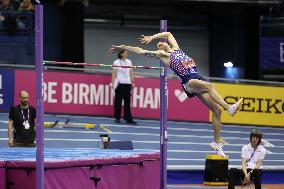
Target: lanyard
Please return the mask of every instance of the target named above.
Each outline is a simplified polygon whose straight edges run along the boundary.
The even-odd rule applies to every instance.
[[[121,63],[123,62],[120,58],[119,60],[120,62],[120,66],[127,66],[126,65],[126,59],[124,62],[124,65]],[[126,69],[128,68],[122,68],[122,70],[125,74],[126,73]]]
[[[255,149],[248,161],[249,162],[252,158],[253,157],[255,152],[257,149]]]
[[[21,109],[21,112],[23,117],[23,121],[27,121],[25,120],[29,121],[29,106],[28,108],[28,115],[26,116],[28,116],[26,120],[24,114],[22,107]]]

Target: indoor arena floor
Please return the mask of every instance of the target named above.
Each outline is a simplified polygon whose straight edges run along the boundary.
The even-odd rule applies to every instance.
[[[159,139],[160,132],[159,125],[159,121],[155,120],[137,120],[138,125],[128,125],[123,122],[120,124],[115,124],[112,118],[57,115],[45,115],[45,121],[49,122],[53,122],[57,120],[64,123],[67,119],[71,119],[69,123],[62,127],[58,125],[53,128],[45,128],[45,147],[54,148],[98,148],[100,141],[99,134],[109,134],[112,141],[119,140],[128,141],[132,141],[135,149],[143,149],[159,151]],[[178,122],[168,121],[168,170],[204,170],[206,154],[214,154],[214,151],[210,148],[209,143],[213,141],[213,131],[210,124],[204,123],[198,123]],[[267,150],[267,154],[264,163],[264,169],[280,170],[284,170],[284,128],[276,127],[257,127],[263,131],[264,137],[264,144]],[[242,146],[249,143],[249,133],[254,126],[234,125],[222,125],[222,137],[228,144],[224,146],[225,153],[229,155],[229,167],[240,167],[241,163],[240,159]],[[8,147],[7,128],[8,113],[0,113],[0,147]],[[168,189],[202,188],[202,185],[169,185]],[[91,129],[85,129],[83,125],[87,123],[96,124],[95,128]],[[264,185],[264,188],[271,189],[276,186]],[[278,188],[284,188],[284,185],[275,187]],[[225,187],[212,187],[215,188],[227,188]],[[80,128],[74,128],[77,124]]]

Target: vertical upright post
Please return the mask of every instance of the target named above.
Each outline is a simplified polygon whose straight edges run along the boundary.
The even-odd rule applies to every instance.
[[[259,40],[258,44],[259,42],[258,57],[259,62],[258,71],[258,78],[261,80],[263,80],[262,68],[260,56],[261,54],[261,48],[263,48],[262,43],[262,23],[263,17],[262,14],[259,18],[259,31],[258,42]],[[271,18],[270,16],[269,19]]]
[[[166,189],[167,185],[167,111],[168,103],[167,105],[168,100],[167,79],[167,67],[163,64],[162,60],[160,63],[161,65],[164,69],[161,70],[160,77],[160,128],[160,177],[160,189]],[[167,20],[160,20],[160,32],[166,32],[167,30]],[[161,41],[165,42],[168,40],[164,39],[161,39]]]
[[[36,146],[37,144],[36,153],[36,189],[44,189],[44,131],[43,116],[44,112],[43,83],[43,6],[39,4],[38,3],[35,7],[35,53],[36,75]]]

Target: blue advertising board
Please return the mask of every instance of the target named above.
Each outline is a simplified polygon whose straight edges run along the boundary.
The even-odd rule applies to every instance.
[[[5,112],[9,111],[11,106],[13,106],[14,98],[14,70],[7,69],[3,68],[1,68],[0,71],[0,112]]]
[[[271,69],[284,68],[284,38],[260,38],[260,62],[261,68],[266,69]]]

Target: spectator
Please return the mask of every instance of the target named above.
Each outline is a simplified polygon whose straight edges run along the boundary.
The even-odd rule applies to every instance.
[[[13,13],[8,13],[4,15],[1,13],[4,11],[15,11],[15,9],[13,5],[12,4],[11,0],[2,0],[2,4],[0,6],[1,15],[0,17],[1,27],[8,29],[8,33],[12,35],[14,35],[16,33],[17,27],[17,19],[15,14]]]
[[[9,115],[8,131],[8,135],[9,139],[8,144],[11,147],[35,147],[35,135],[36,137],[35,129],[35,125],[36,111],[34,107],[28,105],[29,98],[29,94],[25,91],[21,91],[20,94],[20,104],[16,106],[11,108]],[[13,138],[12,136],[13,133]]]
[[[266,152],[265,148],[261,145],[260,146],[262,136],[262,132],[260,130],[254,129],[253,129],[250,134],[250,143],[246,145],[243,146],[242,151],[242,169],[238,169],[234,168],[230,169],[229,174],[229,182],[228,189],[234,189],[236,184],[238,180],[241,180],[242,184],[250,184],[250,180],[253,179],[255,185],[255,189],[261,189],[262,165]]]
[[[34,11],[34,6],[31,2],[31,0],[23,0],[18,9],[20,11]]]
[[[115,90],[115,105],[114,109],[115,113],[115,121],[116,123],[120,123],[121,114],[122,100],[123,98],[124,102],[124,118],[128,124],[135,124],[137,123],[133,120],[130,108],[131,90],[132,87],[134,87],[134,78],[132,69],[130,68],[115,67],[113,68],[112,77],[112,86]],[[127,51],[126,50],[122,50],[118,52],[118,59],[114,61],[113,65],[116,66],[132,66],[132,64],[131,60],[127,59],[128,55]]]
[[[0,11],[15,11],[15,9],[11,2],[11,0],[2,0],[2,4],[0,6]]]
[[[0,6],[0,11],[13,11],[15,10],[13,6],[12,5],[10,0],[2,0]],[[2,23],[5,19],[5,16],[1,15],[0,16],[0,20]]]

